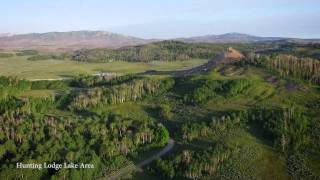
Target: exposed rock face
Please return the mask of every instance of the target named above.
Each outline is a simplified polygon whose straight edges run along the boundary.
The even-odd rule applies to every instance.
[[[236,50],[231,47],[230,46],[224,54],[224,61],[223,59],[222,63],[230,63],[242,60],[245,56],[240,52]]]
[[[229,47],[226,51],[222,53],[213,59],[207,62],[207,63],[197,67],[187,70],[174,72],[173,75],[180,76],[185,76],[197,73],[206,72],[207,72],[216,67],[216,65],[221,64],[228,64],[240,61],[245,57],[242,53],[236,50],[231,47]]]

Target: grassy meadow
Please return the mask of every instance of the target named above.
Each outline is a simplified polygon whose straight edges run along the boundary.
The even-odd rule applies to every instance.
[[[89,74],[87,75],[95,74],[101,72],[112,72],[124,74],[133,73],[143,72],[147,70],[156,70],[167,71],[181,69],[186,69],[197,66],[206,62],[208,60],[199,59],[195,59],[183,61],[154,61],[146,63],[142,62],[135,62],[137,63],[119,61],[106,63],[91,63],[79,62],[68,60],[43,60],[33,61],[27,60],[28,56],[15,56],[7,58],[0,58],[0,76],[15,76],[19,78],[30,79],[53,79],[74,76],[81,74]]]

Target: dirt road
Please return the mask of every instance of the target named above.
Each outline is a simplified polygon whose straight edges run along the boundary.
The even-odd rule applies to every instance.
[[[137,167],[141,168],[146,165],[150,163],[156,159],[164,155],[170,151],[174,146],[174,141],[173,139],[169,139],[167,146],[166,146],[160,151],[156,154],[155,154],[147,159],[146,159],[138,164],[137,163]]]
[[[174,71],[147,71],[143,73],[140,74],[143,75],[163,75],[182,76],[187,76],[198,73],[202,73],[207,72],[214,68],[219,64],[226,64],[233,63],[239,61],[244,58],[244,55],[238,51],[232,48],[227,48],[229,49],[225,52],[223,52],[218,55],[214,58],[210,60],[206,63],[202,65],[186,70]]]
[[[152,162],[156,159],[166,154],[173,148],[175,143],[173,139],[169,139],[168,144],[160,151],[154,154],[150,157],[142,161],[136,165],[132,164],[130,164],[127,166],[121,169],[116,172],[109,175],[100,179],[113,180],[117,180],[124,176],[129,174],[130,173],[135,170],[142,171],[142,167]]]

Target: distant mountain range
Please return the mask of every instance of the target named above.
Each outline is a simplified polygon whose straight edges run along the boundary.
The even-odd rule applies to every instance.
[[[4,37],[12,35],[9,33],[0,33],[0,37]]]
[[[274,41],[283,40],[287,38],[271,37],[262,37],[254,36],[246,34],[236,33],[226,33],[228,34],[216,35],[209,35],[201,36],[186,38],[180,38],[176,39],[185,42],[193,43],[194,42],[213,43],[248,43],[257,42],[270,41]]]
[[[116,48],[126,46],[131,46],[144,44],[162,40],[149,39],[145,39],[113,33],[102,31],[72,31],[70,32],[59,32],[37,33],[15,35],[7,34],[0,34],[0,49],[34,49],[46,51],[64,51],[75,50],[85,48]],[[320,41],[316,39],[312,40],[299,39],[275,37],[261,37],[237,33],[226,33],[228,34],[216,35],[210,35],[186,38],[177,38],[172,40],[174,40],[191,43],[245,43],[275,41],[285,41],[303,43],[320,43]]]
[[[84,48],[115,48],[125,46],[144,44],[153,41],[134,37],[128,36],[102,31],[72,31],[70,32],[56,32],[40,33],[36,33],[16,35],[8,35],[0,37],[0,49],[28,49],[49,50],[47,51],[58,50],[63,51],[70,50],[74,50]]]

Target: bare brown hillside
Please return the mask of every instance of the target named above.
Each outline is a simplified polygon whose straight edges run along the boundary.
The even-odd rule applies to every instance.
[[[230,46],[224,54],[224,59],[222,63],[228,63],[238,61],[244,58],[245,57],[242,53],[235,49],[231,47]]]
[[[84,48],[116,48],[126,46],[138,45],[147,43],[151,41],[143,39],[102,31],[73,31],[71,32],[58,32],[40,33],[24,34],[18,35],[4,36],[0,37],[0,49],[10,50],[33,49],[44,51],[65,51],[76,50]]]

